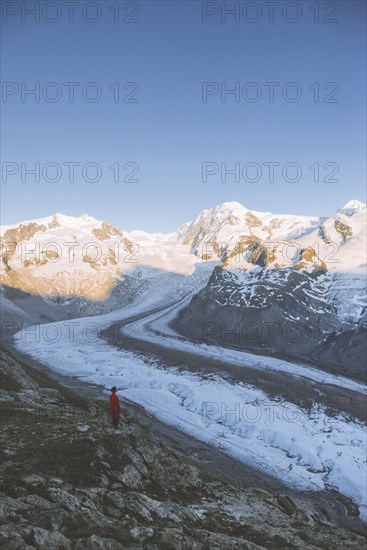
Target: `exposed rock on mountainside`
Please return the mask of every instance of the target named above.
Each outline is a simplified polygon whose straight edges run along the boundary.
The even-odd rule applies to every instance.
[[[318,257],[316,252],[314,248],[306,247],[308,248],[301,249],[299,254],[299,258],[297,263],[295,263],[295,269],[300,269],[304,268],[306,269],[310,266],[317,268],[323,272],[327,272],[327,267],[324,261],[323,261]]]
[[[344,242],[346,241],[348,237],[352,237],[353,235],[353,231],[351,227],[339,220],[335,220],[334,224],[335,228],[336,231],[341,234]]]
[[[254,236],[240,236],[238,242],[232,251],[227,252],[223,264],[225,266],[230,265],[233,260],[235,263],[237,258],[244,258],[248,263],[262,267],[269,265],[275,258],[274,254],[270,250],[270,249],[262,244],[260,239]]]
[[[110,239],[113,235],[117,235],[121,237],[123,236],[123,235],[122,231],[104,221],[103,221],[101,225],[101,227],[93,229],[91,230],[92,234],[96,236],[99,240],[106,240]]]
[[[24,241],[28,241],[38,233],[47,231],[47,228],[45,224],[39,224],[32,222],[24,224],[21,223],[18,227],[6,230],[2,236],[2,241],[5,243],[11,243],[16,245]],[[12,256],[15,251],[15,246],[10,248],[6,253],[7,256]],[[51,228],[56,226],[50,223],[47,227]]]
[[[346,550],[362,548],[365,541],[360,535],[335,525],[319,503],[281,495],[274,495],[259,489],[234,487],[193,466],[150,435],[146,429],[132,420],[123,422],[119,432],[113,432],[103,403],[77,395],[39,371],[15,359],[3,352],[1,357],[2,383],[1,399],[2,411],[1,521],[0,538],[4,549],[91,549],[120,549],[179,550],[191,548],[196,550],[228,548],[254,550],[342,548]]]

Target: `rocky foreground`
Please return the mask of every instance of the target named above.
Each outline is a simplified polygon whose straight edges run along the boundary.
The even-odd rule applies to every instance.
[[[239,489],[194,466],[163,444],[144,427],[132,419],[125,419],[117,433],[111,430],[107,407],[103,407],[100,401],[88,400],[52,379],[46,374],[14,358],[4,350],[1,356],[2,457],[1,476],[0,542],[4,549],[105,549],[109,550],[130,549],[214,550],[231,549],[351,549],[364,547],[365,539],[357,534],[334,524],[322,507],[313,502],[273,495],[256,487]]]

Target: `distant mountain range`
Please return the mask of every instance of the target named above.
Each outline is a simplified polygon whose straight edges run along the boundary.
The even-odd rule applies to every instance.
[[[274,214],[249,210],[238,202],[227,202],[201,212],[195,220],[181,225],[172,233],[126,232],[108,223],[83,214],[78,218],[60,214],[1,227],[1,261],[2,307],[5,317],[30,320],[24,298],[42,299],[43,319],[52,318],[48,308],[55,304],[63,304],[65,316],[96,313],[118,308],[145,284],[149,284],[149,277],[169,272],[177,273],[185,282],[200,264],[208,264],[208,283],[195,295],[180,320],[181,330],[191,337],[245,347],[252,346],[300,355],[315,354],[320,341],[336,339],[342,332],[344,340],[348,329],[355,336],[362,329],[366,312],[365,280],[366,272],[366,205],[352,199],[329,218]],[[212,329],[203,332],[203,326],[210,321]],[[340,342],[333,345],[341,354]],[[255,327],[251,336],[249,326]],[[67,308],[74,301],[74,308]]]
[[[139,266],[147,266],[186,273],[193,269],[196,262],[216,261],[228,270],[250,271],[258,267],[277,269],[319,269],[329,273],[366,273],[366,206],[358,201],[350,201],[329,218],[323,218],[288,215],[275,215],[269,212],[257,212],[249,210],[237,202],[227,202],[200,213],[195,220],[179,226],[176,232],[167,234],[136,231],[130,233],[84,214],[78,218],[59,214],[44,218],[20,222],[14,226],[1,226],[1,284],[36,294],[67,296],[84,296],[90,299],[105,299],[121,274],[130,271]]]

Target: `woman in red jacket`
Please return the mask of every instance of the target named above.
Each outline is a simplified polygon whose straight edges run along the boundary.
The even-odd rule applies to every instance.
[[[117,389],[115,386],[111,388],[110,404],[110,408],[112,420],[112,424],[115,429],[117,429],[120,415],[121,411],[121,408],[117,394]]]

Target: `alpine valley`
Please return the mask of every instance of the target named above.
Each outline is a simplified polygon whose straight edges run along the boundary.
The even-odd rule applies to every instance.
[[[365,401],[367,392],[366,205],[353,199],[330,216],[318,217],[252,211],[238,202],[226,202],[203,211],[194,220],[177,226],[173,233],[128,232],[107,222],[82,214],[79,218],[60,214],[1,227],[1,359],[3,387],[0,394],[5,420],[2,477],[10,476],[11,486],[4,490],[0,538],[7,548],[131,548],[168,549],[361,548],[367,519]],[[110,386],[117,386],[128,423],[114,434],[105,407]],[[32,417],[39,406],[46,412],[56,406],[68,415],[65,423],[60,416],[53,427]],[[100,413],[81,418],[82,403],[93,403]],[[27,473],[21,476],[24,449],[28,450]],[[35,494],[35,482],[43,488],[42,496]],[[22,417],[13,414],[25,404]]]
[[[268,354],[280,353],[327,365],[350,376],[365,377],[366,283],[366,205],[352,199],[334,214],[325,218],[285,215],[251,211],[237,202],[228,202],[201,212],[195,220],[181,225],[174,233],[166,234],[135,231],[129,233],[84,214],[77,218],[58,214],[1,228],[1,302],[7,329],[12,329],[8,322],[27,323],[64,319],[113,311],[132,302],[151,288],[163,295],[191,295],[192,299],[180,314],[177,326],[183,334],[193,339],[209,341]]]

